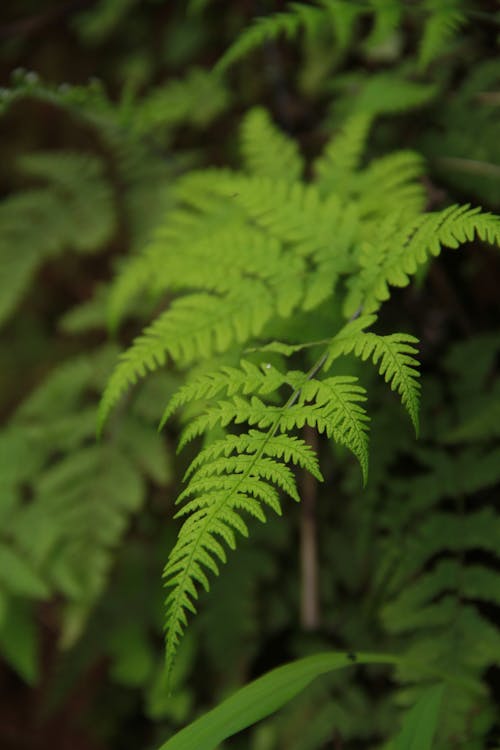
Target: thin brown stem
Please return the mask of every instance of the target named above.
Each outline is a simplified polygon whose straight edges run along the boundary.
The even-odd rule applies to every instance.
[[[301,624],[303,629],[309,631],[317,629],[320,623],[319,584],[318,561],[317,526],[316,504],[317,498],[317,483],[314,477],[308,472],[304,471],[301,477],[301,497],[302,495],[300,526],[301,591]],[[315,430],[305,425],[303,435],[305,440],[316,453],[318,440]]]
[[[301,497],[302,495],[300,526],[301,591],[301,625],[304,630],[308,631],[317,630],[320,624],[319,577],[316,504],[317,498],[317,484],[315,479],[309,472],[303,471],[301,479]],[[314,364],[306,374],[306,381],[312,380],[322,370],[328,359],[328,348]],[[305,425],[303,433],[304,438],[317,454],[318,446],[318,437],[316,432],[310,425]],[[301,389],[297,388],[291,395],[285,406],[289,408],[294,405],[300,396]],[[362,309],[358,309],[349,320],[353,320],[359,316]]]

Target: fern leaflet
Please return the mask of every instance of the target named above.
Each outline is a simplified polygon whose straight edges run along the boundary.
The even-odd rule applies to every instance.
[[[302,176],[304,165],[296,143],[274,127],[266,110],[257,108],[250,112],[244,121],[242,132],[242,149],[245,167],[250,174],[294,181],[299,180]],[[262,149],[262,144],[266,144],[266,150]]]
[[[404,407],[407,409],[417,434],[419,427],[419,407],[420,385],[418,381],[419,373],[417,369],[418,361],[415,356],[418,352],[414,345],[419,340],[408,334],[394,334],[386,336],[381,336],[363,330],[374,322],[375,316],[364,315],[354,321],[348,323],[333,339],[328,348],[328,358],[324,369],[328,369],[339,355],[352,353],[363,360],[371,359],[392,389],[399,393]]]
[[[471,208],[467,205],[461,206],[455,205],[438,212],[424,214],[398,227],[399,222],[392,216],[378,226],[378,235],[374,241],[367,241],[363,244],[359,256],[360,273],[348,281],[349,293],[345,302],[344,309],[346,314],[352,314],[361,306],[366,313],[376,311],[382,302],[390,296],[389,285],[403,287],[409,284],[410,278],[429,257],[439,255],[443,246],[457,249],[461,244],[473,240],[475,235],[481,240],[494,244],[500,244],[500,219],[488,213],[481,213],[481,208]]]

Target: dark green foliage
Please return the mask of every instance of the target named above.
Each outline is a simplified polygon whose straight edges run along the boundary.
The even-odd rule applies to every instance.
[[[455,438],[455,447],[450,447],[447,435],[455,431],[453,424],[444,425],[429,416],[427,432],[420,447],[413,452],[421,467],[419,475],[409,479],[391,477],[382,493],[385,510],[381,522],[388,535],[382,546],[379,577],[386,602],[381,612],[384,625],[388,632],[409,638],[409,656],[419,665],[431,660],[436,670],[451,676],[442,722],[442,735],[471,736],[470,741],[481,747],[481,738],[495,719],[481,676],[488,667],[497,663],[499,633],[483,605],[486,601],[498,607],[499,579],[495,557],[498,553],[500,519],[492,502],[500,477],[500,453],[487,431],[470,445]],[[484,392],[487,375],[499,346],[496,337],[475,340],[476,363],[483,362],[483,373],[468,390],[467,410],[486,398],[492,406],[496,398]],[[472,353],[468,343],[455,346],[448,359],[459,409],[463,407],[464,387],[469,377],[461,367],[463,356]],[[414,683],[419,677],[418,669],[401,670],[401,681]],[[473,723],[472,716],[482,717],[481,722]],[[406,691],[404,700],[410,700],[411,692]],[[429,678],[425,668],[420,679]],[[479,736],[474,738],[474,725]]]
[[[58,255],[65,250],[73,250],[82,253],[95,252],[110,239],[115,227],[111,192],[105,180],[101,165],[93,156],[75,153],[37,153],[22,157],[20,168],[34,180],[44,181],[44,187],[29,189],[10,196],[0,204],[1,292],[0,320],[6,318],[12,311],[40,265]]]
[[[63,746],[145,748],[179,746],[197,730],[212,743],[247,725],[244,734],[225,740],[225,748],[257,750],[383,749],[492,750],[500,744],[498,517],[499,455],[498,216],[498,15],[488,3],[383,0],[234,4],[220,0],[178,4],[108,0],[51,8],[25,16],[8,1],[0,51],[2,148],[0,222],[1,326],[0,408],[5,419],[0,436],[0,641],[2,687],[16,674],[43,694],[41,713],[59,711],[65,726],[93,726],[91,738],[56,732]],[[351,669],[321,678],[274,716],[269,715],[294,692],[285,680],[283,695],[265,695],[258,713],[246,713],[259,675],[283,664],[332,651]],[[15,726],[23,747],[59,748],[44,723],[15,702],[0,714],[0,745],[11,743],[10,726]],[[365,653],[390,655],[395,667],[357,667]],[[328,658],[314,657],[314,673],[325,671]]]

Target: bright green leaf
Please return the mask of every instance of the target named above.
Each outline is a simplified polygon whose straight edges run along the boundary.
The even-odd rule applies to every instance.
[[[161,746],[160,750],[194,750],[199,747],[205,750],[214,750],[222,741],[277,711],[305,688],[316,678],[325,673],[357,664],[395,663],[399,660],[392,655],[367,653],[349,654],[342,652],[327,652],[302,659],[275,669],[242,688],[215,708],[183,729]]]

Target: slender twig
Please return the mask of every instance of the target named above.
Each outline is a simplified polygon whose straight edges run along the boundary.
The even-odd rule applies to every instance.
[[[301,479],[300,553],[301,569],[301,598],[300,619],[302,628],[307,631],[316,630],[320,624],[319,571],[317,533],[317,514],[316,510],[317,494],[317,484],[315,479],[309,472],[303,471]],[[328,358],[328,348],[325,351],[306,374],[306,381],[312,380],[323,368]],[[305,440],[317,454],[318,444],[318,439],[316,431],[308,425],[305,425],[303,434]],[[285,407],[288,408],[296,402],[300,395],[300,387],[291,396]],[[359,316],[362,309],[358,309],[349,320],[353,320]]]
[[[318,585],[319,579],[319,573],[317,539],[317,520],[316,515],[317,483],[314,477],[308,472],[304,471],[301,477],[301,507],[300,530],[301,576],[301,625],[303,629],[309,631],[318,629],[320,622],[320,609]],[[303,433],[305,441],[317,452],[317,435],[314,429],[306,425]]]

